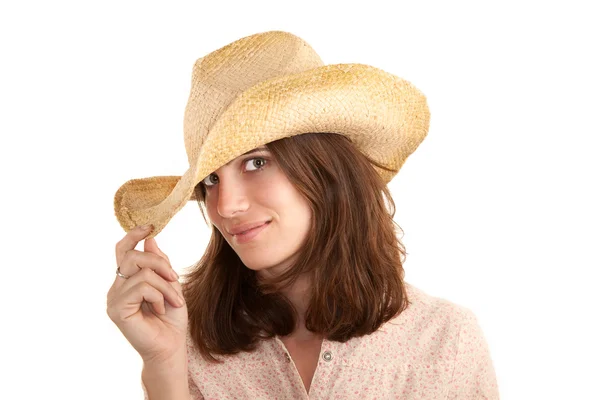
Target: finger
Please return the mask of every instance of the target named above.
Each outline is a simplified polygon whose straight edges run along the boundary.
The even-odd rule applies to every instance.
[[[170,261],[168,257],[158,246],[156,242],[155,238],[149,238],[144,241],[144,251],[151,252],[160,256],[163,257],[166,261],[170,263]]]
[[[146,301],[157,314],[166,314],[166,309],[163,294],[156,288],[151,285],[147,282],[139,282],[138,284],[124,292],[120,298],[115,303],[114,307],[116,310],[117,317],[121,320],[125,320],[139,311],[143,301]]]
[[[183,305],[183,302],[177,290],[168,282],[159,276],[153,271],[147,268],[146,267],[125,282],[121,287],[120,291],[121,293],[126,292],[132,288],[137,286],[141,283],[147,283],[160,292],[164,298],[174,307],[179,307]]]
[[[164,259],[168,262],[172,271],[170,273],[171,281],[177,281],[179,278],[179,276],[174,269],[167,255],[159,248],[155,239],[151,238],[144,241],[144,251],[158,255]]]
[[[144,251],[155,254],[163,258],[168,262],[171,267],[172,269],[174,265],[171,265],[171,261],[167,255],[159,248],[157,242],[156,244],[156,239],[152,238],[144,240]],[[175,275],[178,279],[179,278],[179,274],[178,276],[176,272]],[[173,271],[175,271],[174,268]]]
[[[181,283],[177,280],[175,281],[168,282],[174,289],[182,300],[183,300],[185,304],[185,298],[183,293],[183,289]]]
[[[121,273],[130,277],[129,279],[145,268],[150,269],[165,279],[170,281],[174,281],[178,279],[177,275],[171,266],[169,262],[162,257],[150,252],[144,252],[136,250],[129,250],[126,254],[122,261],[120,268]]]
[[[135,249],[138,243],[148,235],[153,229],[152,225],[148,225],[145,229],[139,226],[129,231],[116,245],[116,262],[118,266],[121,266],[122,261],[128,251]]]
[[[162,313],[161,310],[166,310],[164,304],[164,298],[158,290],[147,284],[139,284],[137,286],[119,294],[119,296],[107,304],[107,315],[116,323],[120,321],[125,321],[137,313],[142,309],[145,301],[147,306],[151,306],[157,313]]]

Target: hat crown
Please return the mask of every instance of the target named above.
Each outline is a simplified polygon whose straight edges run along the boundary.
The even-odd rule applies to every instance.
[[[271,31],[245,37],[219,49],[196,61],[193,67],[191,89],[184,116],[184,138],[186,151],[190,166],[196,165],[200,150],[212,125],[238,95],[254,85],[269,79],[310,70],[324,65],[321,59],[311,46],[300,38],[287,32]]]
[[[345,135],[361,151],[376,164],[375,168],[384,182],[388,183],[426,136],[429,128],[430,113],[425,96],[409,82],[377,68],[361,64],[324,65],[314,50],[303,40],[286,32],[273,31],[245,37],[219,49],[196,61],[193,68],[191,90],[184,117],[184,139],[190,167],[182,176],[160,176],[129,180],[118,189],[114,198],[115,213],[122,227],[127,231],[138,225],[153,224],[154,230],[147,238],[155,237],[176,213],[189,201],[196,201],[195,188],[200,180],[241,154],[259,146],[280,139],[311,132],[322,132]]]

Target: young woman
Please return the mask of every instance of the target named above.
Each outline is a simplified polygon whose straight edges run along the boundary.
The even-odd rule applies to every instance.
[[[392,398],[423,399],[452,398],[498,398],[494,371],[485,339],[471,310],[431,296],[405,282],[402,264],[406,254],[393,220],[394,204],[386,185],[427,134],[429,115],[424,96],[409,83],[375,68],[361,65],[323,66],[318,56],[303,40],[284,32],[269,32],[243,38],[197,61],[186,116],[186,140],[190,169],[182,177],[157,177],[128,181],[115,195],[115,213],[128,234],[116,245],[117,277],[107,296],[108,314],[143,359],[142,381],[146,397],[153,400],[219,398],[267,399]],[[212,237],[204,255],[180,284],[165,254],[158,248],[154,237],[188,200],[197,200],[212,226]],[[134,250],[137,243],[144,239],[144,252]],[[146,230],[135,226],[149,223],[153,226]]]

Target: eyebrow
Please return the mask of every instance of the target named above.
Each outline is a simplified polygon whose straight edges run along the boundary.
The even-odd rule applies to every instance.
[[[239,156],[239,157],[251,154],[262,151],[268,151],[268,150],[265,146],[261,146],[261,147],[251,150]],[[229,162],[224,165],[230,165],[233,160]]]

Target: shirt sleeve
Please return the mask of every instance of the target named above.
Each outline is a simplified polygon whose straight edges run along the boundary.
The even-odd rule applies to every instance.
[[[191,400],[204,400],[204,398],[201,393],[199,389],[193,381],[190,375],[188,380],[189,384],[189,388],[191,397]]]
[[[454,370],[449,393],[447,399],[450,400],[485,399],[499,399],[499,394],[495,372],[490,354],[489,348],[482,331],[473,312],[467,309],[466,310],[459,334],[458,343],[454,366]]]
[[[191,378],[191,376],[188,376],[189,389],[190,393],[190,400],[204,400],[204,398],[201,393],[197,386],[196,386]],[[149,400],[149,398],[146,387],[145,386],[142,379],[140,377],[140,381],[142,388],[144,396],[144,400]]]

